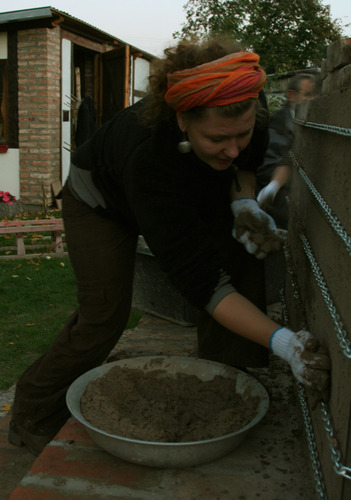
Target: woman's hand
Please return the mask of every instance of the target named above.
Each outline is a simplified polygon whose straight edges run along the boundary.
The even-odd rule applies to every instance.
[[[310,393],[314,395],[315,401],[317,394],[319,400],[328,398],[330,379],[330,359],[328,353],[320,345],[318,341],[310,332],[302,330],[296,333],[284,327],[274,331],[270,341],[270,345],[272,352],[283,359],[288,362],[296,379],[303,384]]]
[[[265,210],[266,209],[272,204],[275,198],[275,197],[281,186],[279,185],[278,181],[274,180],[270,181],[263,189],[261,189],[257,196],[257,203],[258,201],[260,207]]]
[[[257,196],[257,200],[261,208],[265,210],[272,204],[279,190],[290,181],[291,173],[291,168],[287,165],[281,165],[274,170],[274,171],[270,182],[262,189],[260,191]]]
[[[248,198],[239,198],[231,203],[232,211],[234,215],[234,220],[233,237],[238,241],[243,244],[248,252],[255,255],[259,259],[265,258],[269,253],[279,251],[282,247],[284,243],[284,239],[279,235],[273,218],[260,208],[256,200]]]

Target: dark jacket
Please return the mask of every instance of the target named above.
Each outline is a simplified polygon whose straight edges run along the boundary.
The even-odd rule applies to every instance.
[[[221,271],[230,274],[232,263],[229,249],[233,245],[232,230],[233,219],[230,208],[230,189],[234,174],[234,166],[225,171],[217,171],[197,158],[193,152],[182,154],[178,152],[177,145],[181,138],[177,124],[163,123],[153,129],[145,126],[141,120],[143,105],[141,101],[136,105],[119,112],[114,119],[101,127],[92,137],[76,151],[72,160],[77,167],[91,171],[95,185],[102,193],[107,204],[106,215],[117,218],[138,234],[142,234],[151,250],[178,290],[194,304],[203,307],[207,305],[219,280]],[[262,161],[267,141],[266,130],[256,129],[249,145],[235,161],[241,168],[254,171]]]
[[[270,182],[274,169],[281,165],[291,165],[290,152],[293,145],[293,128],[294,128],[292,115],[288,104],[287,102],[284,106],[274,113],[272,115],[269,121],[269,144],[264,158],[264,162],[258,167],[256,175],[259,189],[265,186]]]

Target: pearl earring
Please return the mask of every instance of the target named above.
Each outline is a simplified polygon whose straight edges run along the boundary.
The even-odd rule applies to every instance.
[[[183,140],[178,143],[178,151],[183,154],[188,153],[190,152],[192,148],[191,143],[187,140],[186,135],[184,132],[183,136]]]

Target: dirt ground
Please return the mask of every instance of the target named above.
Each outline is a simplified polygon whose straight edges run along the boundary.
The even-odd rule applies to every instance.
[[[249,371],[266,387],[270,397],[270,406],[262,424],[256,432],[251,434],[240,449],[229,458],[204,466],[208,474],[214,477],[221,476],[223,467],[227,464],[231,487],[243,492],[251,491],[259,494],[259,498],[266,499],[303,500],[315,498],[314,485],[311,473],[305,434],[301,420],[301,411],[297,402],[295,388],[290,371],[282,361],[273,356],[269,368]],[[135,330],[126,330],[107,361],[144,356],[169,355],[185,355],[196,358],[196,334],[194,328],[183,328],[164,320],[145,315]],[[36,458],[25,448],[13,448],[9,459],[7,440],[8,424],[1,427],[2,417],[9,412],[0,412],[0,431],[3,447],[0,468],[0,498],[7,499],[28,471]],[[14,386],[10,391],[0,394],[0,408],[13,402]],[[281,313],[281,306],[276,304],[270,307],[269,315],[279,321]],[[254,498],[243,493],[236,498]]]
[[[36,458],[26,447],[15,449],[15,454],[11,454],[11,458],[6,454],[0,458],[0,500],[7,500],[14,488],[30,468]],[[8,425],[2,425],[9,413],[8,408],[12,404],[15,390],[15,385],[9,391],[0,392],[0,436],[1,444],[6,443],[1,446],[7,448],[8,432]]]

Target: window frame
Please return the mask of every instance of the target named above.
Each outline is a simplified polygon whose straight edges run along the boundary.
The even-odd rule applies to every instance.
[[[0,128],[0,144],[9,144],[9,104],[8,81],[8,63],[7,59],[0,59],[0,79],[3,81],[0,81],[0,119],[4,125],[2,131]]]

